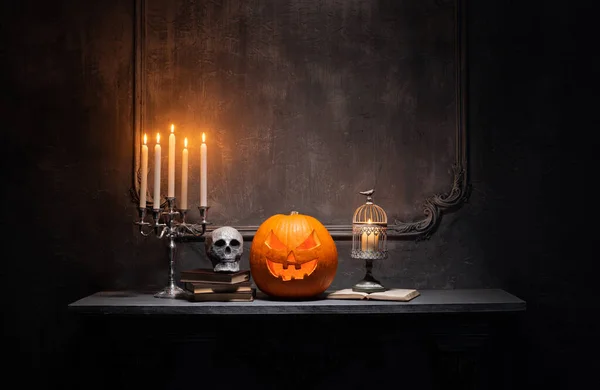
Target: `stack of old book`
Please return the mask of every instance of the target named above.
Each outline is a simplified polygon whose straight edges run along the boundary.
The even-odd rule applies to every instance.
[[[253,301],[255,296],[255,290],[251,285],[249,269],[231,273],[215,272],[212,269],[198,268],[181,271],[180,280],[184,285],[189,294],[190,300],[195,301]]]

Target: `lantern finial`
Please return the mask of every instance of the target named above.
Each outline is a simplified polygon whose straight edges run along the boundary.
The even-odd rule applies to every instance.
[[[365,191],[361,191],[360,194],[368,196],[367,197],[367,203],[372,203],[372,196],[374,192],[374,189],[372,189]]]

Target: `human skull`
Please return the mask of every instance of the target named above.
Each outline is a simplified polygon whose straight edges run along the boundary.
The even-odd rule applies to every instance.
[[[215,272],[238,272],[240,259],[243,253],[243,239],[239,231],[232,227],[228,226],[224,226],[216,229],[206,237],[205,248],[207,255],[211,261]]]

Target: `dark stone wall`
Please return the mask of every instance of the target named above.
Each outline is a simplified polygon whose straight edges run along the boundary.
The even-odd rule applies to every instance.
[[[91,339],[66,312],[66,304],[99,290],[162,285],[167,270],[163,243],[141,239],[133,225],[136,209],[130,198],[132,151],[133,1],[80,2],[67,0],[50,2],[3,2],[1,19],[3,92],[1,108],[3,123],[4,204],[7,209],[3,277],[6,281],[3,314],[5,345],[11,351],[6,373],[24,369],[32,375],[17,377],[20,383],[72,384],[72,351]],[[598,366],[598,358],[585,358],[579,347],[594,347],[593,327],[582,319],[586,310],[594,309],[591,257],[575,237],[582,237],[580,225],[586,187],[580,153],[573,153],[569,146],[586,142],[575,137],[575,129],[586,129],[586,113],[593,109],[587,73],[594,62],[581,61],[585,8],[547,3],[542,6],[471,1],[468,6],[469,72],[468,128],[472,192],[469,202],[456,212],[445,216],[437,233],[429,241],[392,243],[395,255],[375,268],[387,284],[428,288],[501,287],[529,302],[526,318],[515,337],[522,343],[514,352],[514,366],[521,382],[537,388],[577,388]],[[339,287],[358,276],[360,268],[341,255],[340,262],[350,272]],[[340,253],[347,252],[348,243],[340,243]],[[186,251],[199,251],[199,247],[190,244]],[[111,359],[102,355],[95,363]]]
[[[572,388],[586,383],[593,367],[600,367],[600,360],[588,351],[597,350],[598,340],[592,333],[592,323],[584,320],[589,309],[598,307],[593,290],[596,266],[587,254],[592,244],[584,227],[590,215],[586,210],[586,158],[579,134],[592,123],[594,84],[588,77],[592,64],[597,62],[597,56],[587,51],[590,24],[587,15],[590,8],[582,2],[567,4],[556,2],[533,3],[471,2],[469,44],[470,94],[469,115],[472,138],[471,156],[473,175],[473,198],[480,198],[485,205],[478,221],[480,233],[477,238],[484,249],[485,268],[504,288],[528,301],[528,312],[523,328],[523,373],[533,388]]]
[[[190,220],[197,220],[199,140],[201,131],[207,131],[209,151],[209,188],[210,220],[217,224],[258,225],[270,215],[294,210],[314,216],[326,224],[350,224],[353,211],[365,198],[357,192],[375,187],[375,201],[387,210],[389,221],[411,221],[423,217],[422,203],[428,196],[450,190],[456,142],[455,50],[454,2],[429,0],[416,3],[409,1],[362,1],[336,2],[275,0],[255,3],[233,0],[218,2],[147,1],[145,112],[142,131],[164,133],[175,122],[179,144],[186,135],[195,146],[190,148]],[[457,237],[470,234],[469,211],[451,228],[445,225],[428,244],[391,240],[388,260],[377,262],[375,271],[386,285],[443,288],[490,285],[491,279],[480,266],[478,241],[461,242]],[[364,274],[363,264],[350,258],[350,243],[339,241],[339,268],[332,288],[349,287]],[[188,243],[179,256],[180,268],[208,264],[202,255],[202,245]],[[163,160],[162,189],[167,186]]]
[[[221,224],[258,225],[271,215],[294,210],[317,217],[325,224],[349,224],[353,210],[365,200],[360,191],[375,188],[375,201],[386,209],[390,221],[398,219],[406,221],[422,216],[421,204],[426,197],[449,190],[452,180],[451,164],[455,161],[456,94],[455,17],[454,1],[372,1],[270,0],[258,2],[231,0],[208,2],[149,0],[146,4],[146,52],[144,133],[167,132],[171,123],[175,124],[179,151],[185,136],[189,138],[191,155],[189,195],[192,205],[197,204],[199,189],[199,148],[201,132],[206,132],[208,145],[209,182],[208,191],[211,219]]]
[[[2,2],[1,21],[3,82],[2,115],[7,120],[2,135],[6,151],[3,155],[3,195],[9,211],[10,233],[4,236],[6,249],[4,275],[9,293],[5,297],[7,314],[3,315],[4,331],[11,354],[6,373],[28,372],[14,378],[21,383],[61,384],[68,372],[69,346],[73,342],[73,322],[66,317],[66,304],[83,295],[129,282],[122,264],[134,265],[140,259],[130,220],[134,217],[128,195],[132,148],[132,133],[133,3],[129,1],[90,2],[68,1],[52,2],[30,1]]]

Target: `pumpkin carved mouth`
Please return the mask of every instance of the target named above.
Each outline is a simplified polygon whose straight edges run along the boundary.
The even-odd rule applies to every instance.
[[[284,281],[303,279],[313,273],[317,266],[318,258],[301,264],[287,261],[283,263],[274,262],[268,259],[266,259],[267,268],[274,277],[279,278]]]

